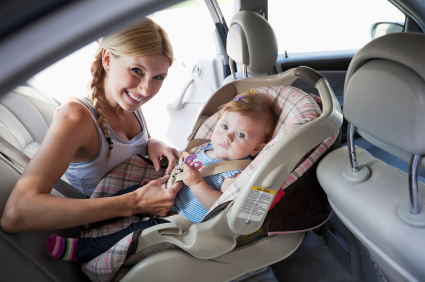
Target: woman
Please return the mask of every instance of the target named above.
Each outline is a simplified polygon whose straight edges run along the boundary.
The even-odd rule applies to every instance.
[[[48,131],[42,144],[17,183],[8,200],[1,221],[2,230],[9,232],[57,229],[89,223],[116,217],[124,217],[139,213],[165,215],[173,204],[175,195],[181,187],[181,183],[169,189],[162,189],[161,185],[167,181],[168,176],[153,181],[131,193],[122,196],[97,199],[81,200],[57,197],[50,195],[54,183],[65,173],[71,184],[83,193],[90,196],[100,179],[110,170],[133,155],[139,153],[148,153],[157,171],[159,170],[159,159],[163,156],[168,158],[170,164],[167,169],[167,176],[171,171],[179,152],[150,137],[141,114],[140,106],[148,101],[158,93],[173,61],[173,52],[167,35],[163,29],[150,19],[146,19],[143,23],[103,38],[98,48],[91,70],[93,78],[89,97],[71,97],[65,101],[57,112],[54,121]]]

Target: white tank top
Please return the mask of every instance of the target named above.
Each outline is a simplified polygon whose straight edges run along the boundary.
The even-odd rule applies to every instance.
[[[91,196],[97,185],[104,176],[111,170],[122,162],[136,154],[146,155],[147,147],[148,138],[146,129],[139,111],[136,111],[135,114],[142,127],[142,131],[129,141],[125,141],[119,138],[113,131],[108,122],[106,122],[109,129],[110,136],[113,142],[113,148],[108,162],[106,161],[109,148],[108,144],[97,121],[97,114],[90,100],[86,97],[80,97],[82,102],[74,100],[69,101],[61,105],[62,106],[69,102],[75,102],[87,107],[97,128],[99,139],[99,149],[97,154],[93,159],[79,163],[71,163],[65,173],[66,178],[68,179],[71,185],[84,194],[88,196]],[[59,106],[57,110],[61,109]]]

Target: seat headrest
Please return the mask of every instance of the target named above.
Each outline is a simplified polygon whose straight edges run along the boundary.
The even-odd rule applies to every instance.
[[[425,39],[425,35],[417,33],[394,33],[375,39],[365,46],[354,56],[347,73],[344,96],[344,112],[345,118],[363,132],[383,143],[410,154],[425,154]]]
[[[251,11],[240,11],[231,19],[229,30],[227,37],[227,52],[229,57],[239,64],[246,65],[250,73],[261,74],[267,72],[275,65],[278,54],[278,47],[276,37],[272,28],[266,20],[258,14]]]

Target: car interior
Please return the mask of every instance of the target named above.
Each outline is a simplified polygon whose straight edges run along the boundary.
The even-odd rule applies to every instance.
[[[236,197],[218,210],[206,221],[193,226],[183,234],[176,224],[164,224],[150,228],[140,234],[138,252],[127,260],[114,275],[101,281],[410,281],[425,281],[425,271],[422,265],[425,251],[421,239],[425,237],[425,173],[423,137],[422,133],[425,108],[425,5],[418,0],[392,0],[388,2],[405,15],[405,23],[380,22],[373,25],[370,31],[371,41],[359,50],[351,50],[279,54],[276,35],[268,21],[268,0],[233,0],[234,16],[227,24],[220,10],[220,1],[204,0],[215,26],[214,36],[217,54],[211,57],[199,58],[187,82],[166,110],[171,118],[167,135],[177,135],[175,144],[184,145],[194,138],[202,137],[197,130],[215,113],[218,106],[249,89],[277,85],[287,85],[322,98],[322,113],[320,117],[282,136],[269,150]],[[108,33],[118,30],[151,14],[182,2],[178,0],[130,1],[94,1],[5,1],[0,7],[6,16],[0,20],[0,58],[4,63],[0,70],[0,137],[30,158],[34,156],[54,118],[54,112],[60,103],[42,91],[33,75],[65,56]],[[342,137],[341,148],[332,148],[311,170],[327,197],[332,211],[324,224],[313,228],[260,237],[249,244],[236,247],[238,239],[257,232],[262,226],[268,213],[250,224],[238,216],[252,186],[263,187],[277,192],[300,160],[320,143],[338,132]],[[0,281],[90,281],[79,264],[57,260],[46,253],[47,238],[53,233],[63,237],[80,237],[80,232],[75,227],[66,229],[9,234],[0,229]],[[23,162],[10,155],[4,141],[0,140],[0,216],[12,190],[24,169]],[[142,250],[160,243],[172,243],[176,249],[166,249],[145,257]],[[189,121],[187,127],[177,132],[174,122]],[[69,195],[54,188],[52,194],[61,198]],[[163,272],[165,262],[169,269]]]

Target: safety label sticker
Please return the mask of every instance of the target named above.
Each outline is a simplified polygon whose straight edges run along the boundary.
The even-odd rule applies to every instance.
[[[255,221],[261,221],[263,214],[267,212],[268,208],[274,197],[275,191],[258,187],[253,186],[250,191],[238,215],[239,218],[247,219]]]

